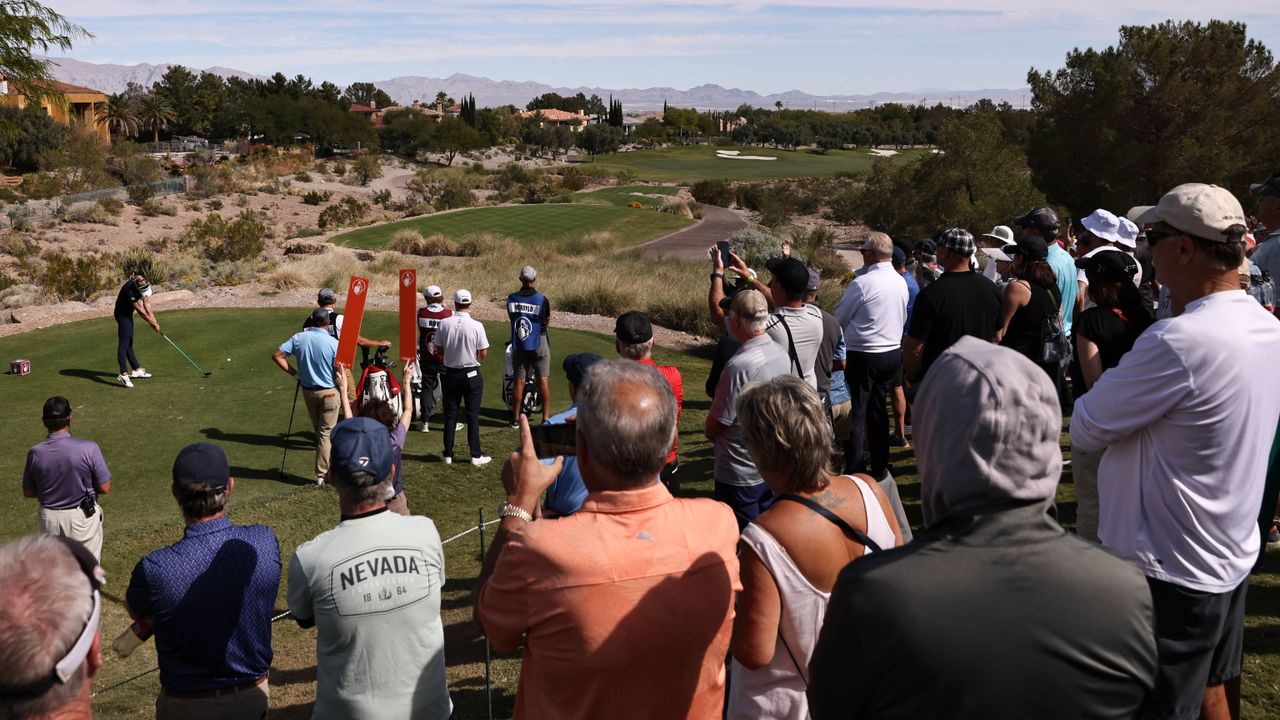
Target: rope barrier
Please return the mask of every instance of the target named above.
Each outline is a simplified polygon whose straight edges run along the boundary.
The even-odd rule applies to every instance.
[[[159,667],[157,666],[91,694],[92,699],[158,671]],[[501,518],[478,524],[478,525],[442,541],[442,546],[472,533],[479,531],[484,527],[500,522]],[[286,611],[272,617],[270,621],[272,624],[291,616],[290,611]]]

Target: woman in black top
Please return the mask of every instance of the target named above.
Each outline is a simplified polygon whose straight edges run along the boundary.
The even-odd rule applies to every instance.
[[[1019,239],[1018,244],[1005,246],[1003,251],[1012,257],[1012,279],[1005,288],[1003,326],[996,336],[996,342],[1022,354],[1041,367],[1056,382],[1058,374],[1058,362],[1042,362],[1044,350],[1044,332],[1046,321],[1055,317],[1060,321],[1060,295],[1054,273],[1047,261],[1048,252],[1045,240],[1036,235]]]
[[[1090,389],[1104,371],[1118,365],[1123,355],[1129,351],[1140,334],[1155,321],[1152,312],[1133,281],[1137,271],[1137,262],[1124,252],[1105,251],[1077,261],[1077,267],[1086,271],[1089,282],[1087,291],[1095,306],[1082,312],[1073,326],[1085,387]]]

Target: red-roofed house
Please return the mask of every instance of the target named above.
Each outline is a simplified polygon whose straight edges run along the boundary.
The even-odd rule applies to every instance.
[[[41,100],[40,105],[55,121],[69,126],[73,121],[82,123],[94,130],[105,143],[111,141],[107,124],[97,120],[97,107],[109,101],[106,94],[93,89],[55,81],[54,86],[63,94],[66,101],[65,108],[47,100]],[[0,104],[23,108],[30,104],[30,99],[4,77],[0,74]]]
[[[523,118],[530,119],[541,116],[540,127],[562,125],[567,127],[574,132],[579,132],[587,125],[587,119],[584,112],[580,110],[575,113],[556,109],[543,109],[539,110],[520,112]]]

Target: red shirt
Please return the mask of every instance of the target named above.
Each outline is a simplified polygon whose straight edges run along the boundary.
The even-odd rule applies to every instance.
[[[667,381],[675,397],[677,405],[677,429],[682,408],[683,396],[683,387],[682,378],[678,369],[673,366],[659,366],[650,358],[646,358],[638,362],[656,368]],[[678,447],[678,431],[677,437],[667,461],[669,463],[676,459]]]
[[[442,320],[453,315],[453,311],[436,304],[419,309],[417,314],[419,330],[419,351],[421,355],[429,355],[438,363],[443,363],[443,354],[440,352],[433,354],[426,352],[431,340],[434,336]]]

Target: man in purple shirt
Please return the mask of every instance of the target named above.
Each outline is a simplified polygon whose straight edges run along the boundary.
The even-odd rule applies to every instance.
[[[47,438],[29,451],[23,474],[23,493],[25,497],[37,498],[40,504],[39,517],[41,530],[46,533],[65,537],[82,543],[100,560],[103,541],[103,513],[96,496],[109,493],[111,475],[98,445],[91,441],[73,438],[70,433],[71,407],[67,398],[55,396],[48,399],[43,407],[42,421],[49,432]]]

